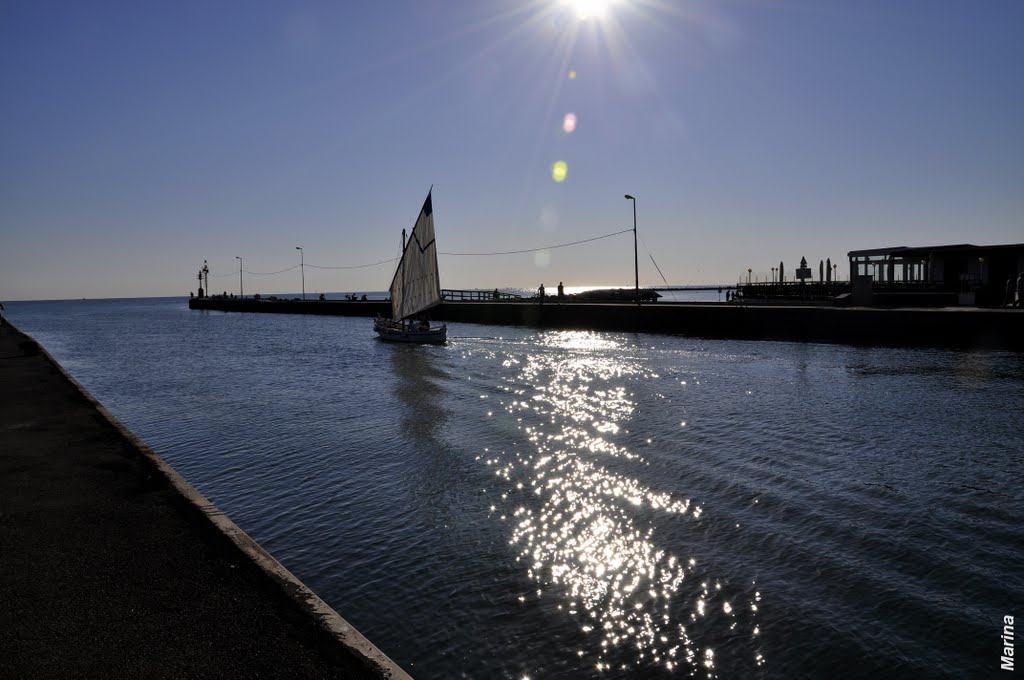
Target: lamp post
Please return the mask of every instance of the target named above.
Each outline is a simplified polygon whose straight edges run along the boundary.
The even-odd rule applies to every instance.
[[[751,283],[751,278],[752,268],[748,268],[748,287]]]
[[[302,278],[302,299],[305,300],[304,279],[304,253],[302,247],[296,247],[296,249],[300,251],[300,270]]]
[[[243,261],[240,256],[236,256],[236,259],[238,259],[240,264],[239,263],[240,293],[239,297],[242,298],[244,297],[243,290],[242,271]]]
[[[637,305],[640,306],[640,301],[638,277],[637,237],[636,216],[636,200],[634,196],[626,194],[625,199],[632,201],[633,207],[633,220],[634,242],[634,259],[635,281],[635,297]]]

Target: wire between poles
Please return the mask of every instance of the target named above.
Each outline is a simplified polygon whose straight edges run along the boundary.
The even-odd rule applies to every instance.
[[[326,269],[339,270],[367,268],[389,263],[396,261],[398,258],[397,257],[368,264],[345,266],[325,266],[309,264],[304,266],[320,269]]]
[[[440,255],[453,256],[487,256],[517,254],[536,252],[546,250],[550,250],[585,243],[615,236],[632,231],[632,229],[626,229],[624,230],[604,235],[567,243],[544,247],[520,250],[485,253],[461,253],[441,252]]]
[[[464,253],[440,252],[439,255],[452,256],[493,256],[519,254],[550,250],[586,243],[611,237],[631,232],[632,228],[616,232],[571,242],[543,247],[519,250],[484,253]],[[398,257],[387,259],[367,264],[344,266],[329,266],[309,264],[303,266],[317,269],[340,270],[349,270],[373,267],[398,261]],[[295,265],[275,272],[252,272],[244,269],[243,272],[252,275],[267,276],[281,274],[298,268],[302,265]],[[209,276],[216,278],[223,278],[236,275],[237,271],[221,275],[210,273]]]
[[[296,268],[300,268],[300,265],[296,265],[274,272],[254,272],[247,270],[242,271],[249,274],[254,275],[264,276],[275,275],[296,269]]]

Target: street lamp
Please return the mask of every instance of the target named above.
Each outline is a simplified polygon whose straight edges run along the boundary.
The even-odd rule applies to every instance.
[[[300,251],[300,270],[302,277],[302,299],[305,300],[304,279],[304,255],[302,247],[296,247],[296,249]]]
[[[751,278],[752,268],[748,268],[748,287],[751,283]]]
[[[638,278],[637,236],[636,219],[636,200],[634,196],[626,194],[625,199],[632,201],[633,207],[633,220],[634,242],[634,258],[635,280],[635,297],[637,305],[640,306],[640,300]]]
[[[236,256],[236,259],[238,259],[240,264],[239,263],[240,293],[239,297],[242,298],[244,297],[243,290],[242,274],[242,270],[243,262],[241,256]]]

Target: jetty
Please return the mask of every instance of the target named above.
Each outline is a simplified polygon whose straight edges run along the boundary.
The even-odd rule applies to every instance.
[[[1024,351],[1024,310],[1011,308],[838,306],[833,304],[759,303],[744,301],[725,303],[612,303],[562,302],[550,296],[543,303],[539,299],[505,300],[447,300],[431,310],[431,318],[438,321],[557,329],[652,333],[718,339],[770,340],[877,346],[936,347]],[[389,316],[389,302],[336,300],[318,301],[248,299],[218,297],[189,299],[191,309],[230,312],[313,314],[353,316]]]
[[[6,678],[388,678],[410,677],[264,550],[110,414],[37,343],[0,318],[0,526],[0,675]]]

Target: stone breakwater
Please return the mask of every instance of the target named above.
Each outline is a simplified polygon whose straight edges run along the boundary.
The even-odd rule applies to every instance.
[[[659,333],[706,338],[789,341],[882,346],[937,347],[1024,351],[1024,310],[961,307],[915,308],[838,307],[805,305],[682,304],[567,303],[526,301],[468,302],[446,302],[430,311],[433,320],[439,321],[561,329]],[[205,298],[190,300],[190,308],[222,311],[370,316],[391,314],[389,303],[380,301],[275,301],[244,299]]]

